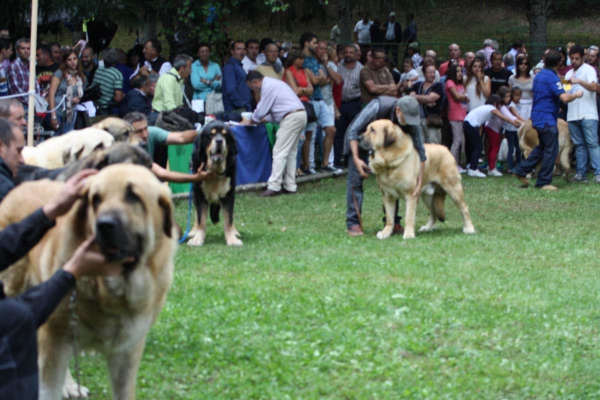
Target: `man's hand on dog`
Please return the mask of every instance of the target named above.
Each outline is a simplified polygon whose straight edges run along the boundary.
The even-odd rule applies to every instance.
[[[65,265],[63,269],[71,274],[77,279],[81,276],[85,275],[90,276],[116,275],[121,273],[123,268],[124,263],[132,262],[134,258],[128,258],[118,262],[107,263],[106,258],[100,253],[91,248],[96,237],[91,236],[78,247],[69,261]]]
[[[216,173],[213,171],[207,171],[203,170],[204,168],[204,163],[202,163],[199,167],[195,175],[194,182],[199,182],[207,180],[216,177]]]
[[[67,213],[71,208],[76,200],[80,198],[82,190],[89,176],[96,174],[98,171],[94,169],[84,169],[68,180],[58,195],[49,203],[42,208],[44,213],[51,221]]]
[[[369,176],[369,172],[371,171],[369,167],[363,160],[359,159],[355,159],[354,162],[356,167],[359,174],[363,179],[367,179]]]

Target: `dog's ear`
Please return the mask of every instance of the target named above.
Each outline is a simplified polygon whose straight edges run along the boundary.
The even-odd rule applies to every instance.
[[[81,237],[85,237],[86,233],[87,214],[88,212],[89,200],[88,200],[90,188],[90,184],[89,179],[85,184],[80,194],[79,199],[76,204],[72,207],[76,209],[76,218],[72,218],[73,224],[73,231],[80,235]]]
[[[84,145],[81,141],[80,143],[76,143],[66,146],[63,152],[62,159],[63,157],[63,164],[66,165],[72,161],[80,160],[82,154],[84,150]]]
[[[397,141],[397,138],[395,132],[390,132],[389,127],[387,124],[383,129],[384,133],[384,137],[383,146],[387,147],[393,144]],[[393,130],[396,127],[392,127]]]
[[[166,236],[170,238],[173,236],[173,227],[175,224],[173,212],[173,207],[171,197],[171,193],[169,189],[161,184],[158,202],[163,214],[163,230]]]

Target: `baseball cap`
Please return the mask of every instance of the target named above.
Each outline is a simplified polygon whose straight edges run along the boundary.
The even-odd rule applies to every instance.
[[[396,15],[396,13],[394,12],[392,12],[388,15],[391,17],[395,17]]]
[[[400,109],[404,115],[404,119],[408,125],[420,125],[420,119],[419,104],[417,100],[413,97],[409,96],[404,96],[397,101],[397,105]]]

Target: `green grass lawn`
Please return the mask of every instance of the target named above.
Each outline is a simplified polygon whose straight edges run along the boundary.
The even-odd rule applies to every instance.
[[[238,195],[236,207],[236,224],[244,239],[243,248],[227,248],[221,227],[210,226],[204,248],[181,247],[177,252],[175,280],[165,308],[149,336],[138,379],[138,399],[538,399],[587,399],[600,397],[600,309],[597,296],[600,289],[599,255],[600,185],[575,185],[556,179],[560,191],[550,194],[533,189],[520,189],[514,177],[493,178],[464,180],[465,193],[477,234],[464,236],[459,213],[453,203],[447,200],[447,222],[432,233],[418,234],[416,240],[404,241],[398,235],[381,242],[374,235],[382,226],[381,198],[373,178],[367,181],[364,212],[365,237],[350,238],[345,235],[345,177],[301,186],[299,195],[262,199],[253,194]],[[82,382],[92,390],[91,399],[109,398],[109,384],[102,356],[83,356]],[[187,202],[177,206],[177,221],[185,224]],[[426,209],[418,206],[417,228],[426,222]]]

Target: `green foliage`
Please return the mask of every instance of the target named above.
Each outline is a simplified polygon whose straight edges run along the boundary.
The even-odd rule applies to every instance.
[[[598,354],[600,347],[598,298],[600,273],[597,267],[600,185],[577,185],[555,180],[560,189],[556,194],[521,188],[513,177],[462,180],[477,235],[463,235],[460,216],[450,199],[446,200],[447,220],[435,231],[406,242],[396,235],[382,242],[374,237],[381,225],[381,194],[372,178],[365,182],[364,237],[350,238],[345,235],[345,178],[300,186],[298,195],[264,199],[251,194],[237,196],[235,221],[245,243],[243,248],[227,248],[224,243],[222,227],[210,225],[204,248],[181,247],[176,255],[175,280],[164,309],[150,333],[138,378],[137,399],[595,399],[600,391]],[[109,398],[109,386],[103,356],[86,354],[82,359],[82,383],[92,389],[92,398]],[[185,223],[187,202],[182,202],[175,211],[179,224]],[[418,205],[417,226],[426,222],[425,207]]]

